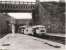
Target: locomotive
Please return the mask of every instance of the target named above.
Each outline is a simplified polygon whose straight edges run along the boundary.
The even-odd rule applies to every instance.
[[[45,33],[46,33],[46,27],[41,25],[37,25],[35,26],[20,26],[19,28],[19,32],[23,34],[30,35],[41,35]]]

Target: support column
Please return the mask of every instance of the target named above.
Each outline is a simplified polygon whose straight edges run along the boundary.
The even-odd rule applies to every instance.
[[[12,25],[12,33],[14,36],[15,32],[15,27],[13,23]]]
[[[40,21],[39,23],[39,5],[40,1],[38,0],[36,0],[36,6],[34,10],[32,11],[33,21],[34,26],[35,25],[39,25]]]
[[[16,35],[15,34],[15,20],[12,16],[11,20],[11,24],[12,30],[12,36]]]

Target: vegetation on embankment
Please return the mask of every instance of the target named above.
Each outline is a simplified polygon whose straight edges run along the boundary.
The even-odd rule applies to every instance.
[[[44,12],[44,16],[41,17],[40,21],[41,21],[41,24],[48,26],[48,29],[47,28],[48,32],[51,32],[51,33],[65,33],[65,3],[62,3],[62,2],[42,2],[41,4],[42,4],[43,7],[44,7],[44,9],[47,13],[45,15],[45,12]],[[45,20],[49,22],[45,22]],[[48,13],[49,13],[49,16]],[[46,15],[47,14],[47,15]],[[47,17],[48,17],[48,18]]]

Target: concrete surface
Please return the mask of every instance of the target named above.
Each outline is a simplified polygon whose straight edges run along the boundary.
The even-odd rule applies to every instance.
[[[7,35],[1,39],[0,40],[0,49],[5,50],[64,50],[64,48],[65,50],[64,45],[52,42],[48,40],[38,38],[26,35],[20,34],[19,34],[11,35],[13,34],[9,34]],[[61,47],[59,48],[57,48],[52,45],[56,45],[55,46],[57,45]]]

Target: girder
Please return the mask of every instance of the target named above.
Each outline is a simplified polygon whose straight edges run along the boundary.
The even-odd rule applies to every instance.
[[[0,1],[0,12],[31,12],[34,8],[35,10],[36,4],[35,2],[22,2],[10,1]]]

